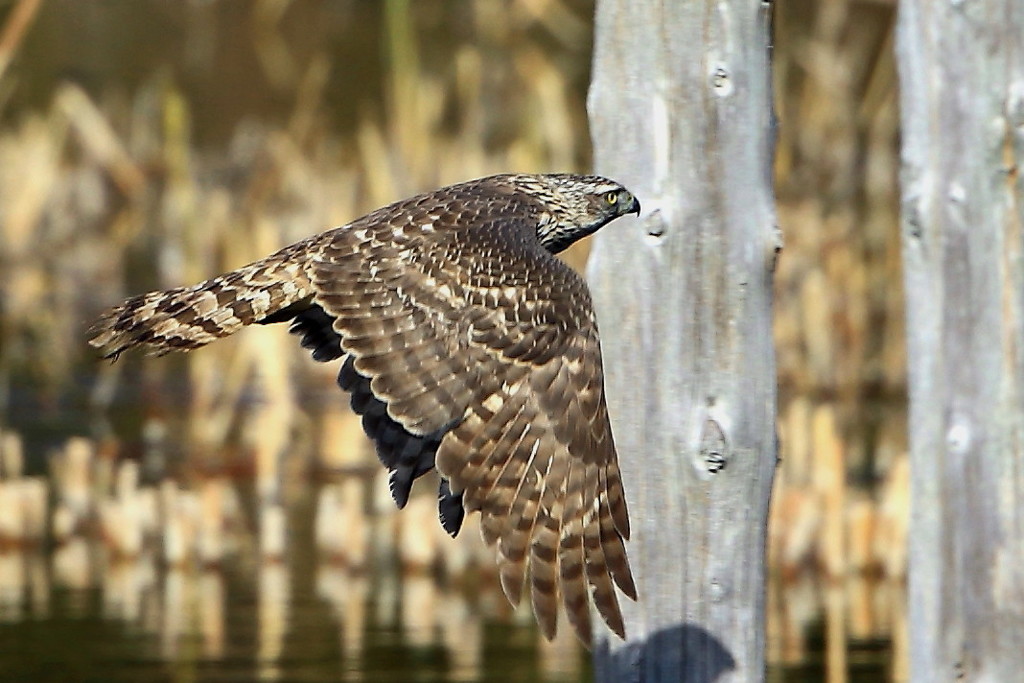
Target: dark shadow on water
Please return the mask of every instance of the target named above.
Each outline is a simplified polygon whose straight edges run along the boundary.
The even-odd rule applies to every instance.
[[[736,663],[732,655],[716,637],[701,627],[688,624],[683,624],[655,632],[645,643],[631,643],[612,651],[607,640],[598,645],[594,652],[595,680],[599,682],[637,682],[651,680],[683,680],[684,671],[689,675],[684,679],[690,683],[713,683],[723,674],[735,669]]]

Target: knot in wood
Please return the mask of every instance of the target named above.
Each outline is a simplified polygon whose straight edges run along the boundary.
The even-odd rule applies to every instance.
[[[971,430],[968,424],[958,420],[956,420],[949,428],[947,432],[947,443],[950,451],[956,454],[961,455],[968,451],[971,441]]]
[[[665,236],[666,228],[666,220],[660,208],[656,208],[648,214],[643,221],[647,235],[650,237],[659,239]]]
[[[711,474],[716,474],[725,469],[727,463],[726,450],[727,446],[724,433],[719,424],[714,419],[708,418],[705,422],[701,440],[700,457],[706,471]]]
[[[732,95],[735,89],[730,73],[724,65],[718,65],[712,73],[711,78],[712,89],[715,95],[724,98]]]

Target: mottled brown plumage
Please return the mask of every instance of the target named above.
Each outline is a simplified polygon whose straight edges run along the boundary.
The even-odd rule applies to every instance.
[[[296,243],[262,260],[196,286],[140,295],[107,312],[95,326],[92,343],[109,358],[138,345],[155,354],[196,348],[253,323],[287,322],[318,361],[343,359],[339,377],[391,477],[392,494],[403,507],[415,479],[436,465],[441,477],[439,513],[446,531],[457,534],[465,511],[480,511],[484,541],[496,548],[501,583],[509,600],[517,605],[526,588],[544,635],[555,635],[559,601],[580,639],[589,644],[591,601],[614,633],[625,636],[615,586],[635,600],[636,593],[622,542],[629,537],[628,517],[604,398],[600,343],[586,282],[552,255],[624,213],[640,211],[638,202],[621,185],[598,176],[558,175],[494,175],[394,203],[345,225]]]

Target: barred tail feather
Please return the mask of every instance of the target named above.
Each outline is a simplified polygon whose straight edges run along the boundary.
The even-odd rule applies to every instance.
[[[193,349],[234,333],[246,325],[261,322],[274,322],[291,318],[283,309],[300,306],[312,296],[312,288],[301,264],[291,257],[297,244],[267,258],[213,279],[188,287],[146,293],[132,298],[103,314],[90,330],[90,344],[99,349],[105,358],[116,358],[125,350],[139,346],[152,355],[163,355],[172,351]]]

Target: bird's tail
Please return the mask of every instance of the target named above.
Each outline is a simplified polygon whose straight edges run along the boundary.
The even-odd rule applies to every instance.
[[[289,318],[284,309],[301,306],[312,294],[311,282],[305,271],[310,245],[300,242],[252,264],[193,286],[146,293],[132,298],[104,313],[90,330],[90,344],[99,349],[105,358],[116,358],[122,351],[141,346],[151,355],[161,355],[177,350],[190,350],[235,332],[245,325]]]

